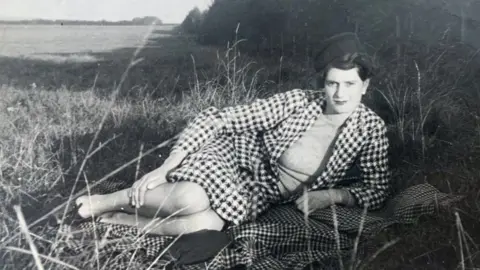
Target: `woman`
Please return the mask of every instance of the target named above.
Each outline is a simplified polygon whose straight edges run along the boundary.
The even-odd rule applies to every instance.
[[[200,113],[180,135],[169,156],[162,166],[144,176],[130,188],[110,194],[78,197],[75,204],[80,205],[78,212],[81,217],[100,216],[102,222],[135,225],[152,233],[163,235],[176,235],[198,231],[203,229],[220,230],[229,225],[237,225],[253,220],[274,204],[294,202],[304,214],[336,204],[373,209],[380,208],[390,193],[390,176],[387,154],[389,146],[384,121],[360,101],[368,88],[373,66],[361,47],[355,34],[343,33],[328,39],[324,48],[315,58],[316,80],[319,90],[311,91],[297,89],[278,94],[266,99],[259,99],[251,104],[225,108],[221,110],[211,107]],[[348,174],[353,169],[358,169],[360,177],[348,180]]]

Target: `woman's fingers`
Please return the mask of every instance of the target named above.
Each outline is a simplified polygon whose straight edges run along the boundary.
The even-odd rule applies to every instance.
[[[304,205],[303,200],[304,202],[303,196],[301,197],[295,201],[297,208],[298,209],[303,212],[304,212]]]
[[[303,202],[305,198],[305,196],[303,195],[301,196],[295,201],[297,205],[303,203]]]
[[[139,180],[135,182],[130,190],[130,195],[132,205],[138,208],[144,204],[145,199],[145,195],[148,189],[152,189],[158,186],[159,184],[164,183],[163,179],[165,178],[165,174],[163,173],[163,169],[159,168],[145,175]]]
[[[296,207],[303,213],[306,214],[308,214],[309,209],[307,208],[309,207],[305,208],[305,206],[302,202],[302,204],[300,204]]]
[[[155,175],[150,175],[146,180],[142,182],[138,188],[139,191],[138,194],[139,195],[138,200],[139,205],[137,206],[139,207],[143,206],[143,205],[145,201],[145,197],[146,193],[149,188],[149,186],[154,186],[152,187],[158,186],[158,179],[161,175],[162,174],[157,174]]]
[[[133,195],[132,202],[133,206],[138,207],[136,208],[140,207],[140,203],[139,199],[140,195],[140,189],[143,184],[149,179],[149,175],[147,174],[138,181],[136,182],[134,187],[133,190]]]
[[[131,198],[132,198],[132,197],[134,193],[133,191],[134,191],[137,186],[139,182],[139,180],[135,182],[134,182],[132,186],[128,191],[128,197]]]
[[[139,179],[141,180],[136,181],[132,186],[130,190],[131,196],[131,202],[132,206],[135,206],[136,198],[136,192],[139,182],[143,179]]]
[[[303,195],[295,201],[297,208],[305,214],[308,215],[315,210],[312,209],[312,204],[311,206],[312,201],[310,200],[307,201],[307,195]]]
[[[138,201],[138,207],[141,207],[143,205],[146,191],[147,190],[147,186],[149,183],[150,182],[146,181],[140,185],[139,190],[138,196],[139,194]]]
[[[135,182],[129,190],[129,193],[130,203],[133,207],[134,206],[135,198],[135,192],[138,180],[137,182]]]

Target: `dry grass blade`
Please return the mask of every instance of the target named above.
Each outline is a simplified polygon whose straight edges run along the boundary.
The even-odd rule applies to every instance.
[[[102,149],[111,142],[118,138],[121,135],[117,135],[115,134],[114,136],[103,143],[102,143],[95,149],[90,153],[87,155],[87,159],[88,159],[94,155]]]
[[[140,165],[144,146],[143,142],[140,147],[139,153],[139,157],[137,163],[135,174],[135,182],[136,180],[137,182],[140,169]],[[139,249],[137,247],[131,257],[127,267],[128,270],[132,264],[135,257]],[[135,208],[136,215],[136,219],[138,219],[137,216],[137,209]],[[138,220],[135,221],[138,222]],[[158,209],[157,212],[159,211]]]
[[[228,248],[228,245],[227,245],[221,249],[218,253],[211,261],[206,267],[206,269],[209,269],[210,267],[217,259],[222,253],[224,250]]]
[[[27,241],[31,250],[31,253],[34,259],[36,265],[38,269],[43,270],[44,268],[42,263],[37,249],[31,237],[24,217],[20,207],[19,205],[16,205],[13,207],[16,213],[17,217],[19,221],[20,230],[24,233]]]
[[[462,234],[463,230],[458,212],[455,212],[456,223],[457,229],[457,234],[459,243],[460,255],[460,265],[462,270],[465,270],[465,257],[463,249],[463,239]],[[466,242],[465,244],[467,244]]]
[[[308,191],[306,187],[304,187],[303,193],[305,197],[305,199],[303,202],[303,209],[305,209],[304,216],[304,220],[307,238],[307,249],[309,260],[312,261],[312,256],[311,251],[312,253],[311,246],[310,236],[309,215],[308,211],[309,207],[309,200]]]
[[[335,239],[337,247],[337,253],[340,269],[345,269],[344,266],[341,251],[341,244],[339,228],[338,217],[336,211],[336,206],[333,202],[333,200],[332,200],[331,204],[333,223],[334,227]]]
[[[86,185],[87,192],[88,196],[89,207],[91,207],[93,204],[91,200],[91,194],[90,187],[88,181],[87,175],[84,172],[84,178],[87,184]],[[95,257],[97,264],[97,269],[101,268],[100,267],[99,250],[99,245],[98,241],[95,241]],[[96,227],[96,223],[94,221],[93,226],[94,239],[98,239]],[[91,215],[92,218],[95,218],[93,217],[95,216]]]
[[[418,104],[419,116],[420,122],[423,123],[423,111],[421,97],[421,74],[418,65],[416,61],[414,61],[415,66],[417,73],[417,94]],[[423,125],[421,124],[419,130],[421,139],[422,155],[422,160],[425,161],[425,151],[426,153],[425,144],[425,138],[423,132]]]
[[[144,147],[144,143],[142,143],[140,147],[139,154],[138,162],[137,163],[135,174],[135,181],[138,180],[138,177],[140,169],[141,160]]]
[[[37,255],[42,258],[63,266],[69,269],[78,270],[80,269],[76,267],[66,263],[54,258],[47,256],[39,254]],[[28,254],[32,254],[32,252],[27,250],[15,247],[8,246],[4,248],[7,250],[9,250],[21,253]]]
[[[390,247],[394,245],[401,240],[399,239],[401,238],[397,238],[395,239],[390,241],[386,243],[372,255],[368,261],[360,267],[359,266],[359,270],[363,270],[366,266],[374,261],[382,252],[386,250]]]
[[[362,213],[362,217],[360,221],[357,237],[355,239],[352,254],[350,264],[350,270],[354,270],[357,252],[358,252],[358,247],[363,229],[366,218],[367,211],[367,207],[364,207]]]
[[[102,178],[89,186],[92,188],[102,183],[106,180],[120,172],[129,166],[134,163],[139,159],[153,152],[158,149],[162,148],[169,144],[178,137],[178,135],[150,149],[142,154],[142,155],[135,158],[124,164]],[[28,226],[29,228],[41,222],[46,219],[51,215],[59,211],[65,207],[68,202],[64,202],[33,222]],[[18,232],[3,242],[0,249],[5,247],[7,245],[17,237],[19,236],[20,232]],[[77,197],[84,194],[88,190],[85,188],[73,195],[73,197]]]

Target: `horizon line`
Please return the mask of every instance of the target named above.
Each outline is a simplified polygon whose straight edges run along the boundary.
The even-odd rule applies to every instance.
[[[70,21],[97,22],[103,22],[101,21],[110,22],[114,22],[133,21],[133,19],[137,18],[154,17],[158,19],[163,23],[161,24],[181,24],[181,22],[166,22],[164,21],[160,18],[156,16],[144,15],[146,16],[141,16],[133,17],[130,19],[111,20],[103,19],[90,20],[88,19],[68,19],[60,18],[50,19],[38,17],[36,18],[32,18],[8,17],[4,17],[0,16],[0,21],[7,22],[11,22],[30,21],[40,20],[47,21]]]

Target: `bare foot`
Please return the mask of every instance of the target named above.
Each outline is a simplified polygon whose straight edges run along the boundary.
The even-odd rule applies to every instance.
[[[88,196],[86,195],[80,197],[76,199],[76,202],[75,202],[78,207],[81,203],[81,205],[78,210],[78,214],[83,218],[88,218],[94,216],[100,215],[107,211],[108,211],[109,207],[110,207],[103,198],[104,195],[92,195]]]

